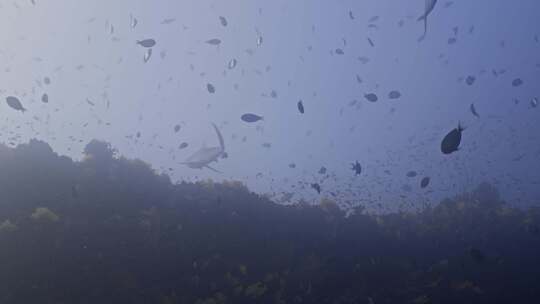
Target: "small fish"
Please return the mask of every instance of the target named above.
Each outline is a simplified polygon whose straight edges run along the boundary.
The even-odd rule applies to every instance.
[[[356,162],[352,164],[352,169],[355,173],[355,176],[360,175],[362,170],[362,168],[359,162],[358,161],[354,161]]]
[[[133,30],[137,25],[138,23],[138,19],[134,17],[131,14],[130,16],[130,26]]]
[[[156,41],[153,39],[144,39],[142,40],[137,40],[136,43],[141,46],[146,48],[150,48],[156,45]]]
[[[298,111],[302,114],[304,114],[305,110],[304,111],[304,106],[302,100],[298,101],[297,105]]]
[[[441,152],[444,154],[450,154],[454,152],[458,151],[460,143],[461,143],[462,135],[462,131],[465,129],[459,124],[458,123],[458,127],[449,132],[443,139],[441,143]]]
[[[371,102],[377,102],[378,100],[378,96],[376,94],[372,93],[367,93],[369,94],[365,94],[364,97],[367,100]]]
[[[50,85],[51,81],[49,77],[44,77],[44,79],[43,80],[45,85]]]
[[[421,188],[423,189],[427,187],[429,185],[430,181],[430,177],[426,177],[422,178],[422,179],[420,183]]]
[[[178,123],[177,125],[174,126],[174,132],[177,133],[180,131],[181,127]]]
[[[344,51],[340,48],[337,48],[335,51],[336,54],[340,55],[344,55]]]
[[[16,110],[20,111],[24,113],[26,110],[18,98],[13,96],[8,96],[6,99],[6,103],[12,108]]]
[[[421,41],[426,37],[427,33],[427,27],[428,17],[430,14],[434,9],[437,2],[437,0],[425,0],[425,9],[423,15],[422,15],[416,20],[419,21],[424,21],[424,31],[423,35],[417,40]]]
[[[214,85],[213,85],[209,83],[207,85],[207,91],[212,94],[214,94],[216,90],[215,89]]]
[[[180,151],[182,149],[184,149],[188,147],[188,143],[186,142],[182,142],[179,146]]]
[[[233,59],[230,60],[228,64],[228,69],[232,70],[233,69],[235,68],[237,64],[237,60],[233,58]]]
[[[470,86],[473,85],[476,79],[474,76],[467,76],[466,81],[465,79],[466,84]]]
[[[411,171],[407,172],[406,176],[410,178],[415,177],[417,176],[417,172],[415,171]]]
[[[225,27],[228,25],[228,22],[226,18],[222,16],[219,16],[219,19],[222,26]]]
[[[352,11],[350,9],[349,14],[349,18],[352,20],[356,19],[355,18]]]
[[[475,117],[480,118],[480,116],[477,111],[474,104],[471,104],[470,106],[470,110],[471,112]]]
[[[309,186],[312,186],[310,187],[317,191],[318,194],[322,193],[321,192],[321,186],[317,183],[313,183]]]
[[[538,107],[538,104],[539,102],[537,97],[534,97],[531,101],[531,107],[534,108]]]
[[[367,38],[368,42],[372,48],[373,47],[375,46],[373,40],[372,42],[371,38]]]
[[[241,120],[242,120],[249,123],[257,122],[258,121],[263,120],[263,117],[255,114],[250,113],[246,113],[241,116]]]
[[[143,59],[145,64],[146,63],[150,60],[150,59],[152,55],[152,50],[150,47],[145,53]]]
[[[388,98],[391,99],[399,99],[401,97],[401,93],[399,91],[395,90],[394,90],[390,92],[389,91]]]
[[[44,103],[48,103],[49,101],[48,95],[45,93],[44,93],[41,98],[41,101]]]
[[[514,87],[518,87],[522,85],[523,83],[523,81],[519,78],[517,78],[512,81],[512,86]]]
[[[291,163],[287,166],[292,169],[296,168],[296,164],[292,163]]]
[[[212,39],[205,41],[207,44],[214,45],[219,45],[221,44],[221,40],[216,38],[215,38],[213,39]]]
[[[257,38],[256,43],[259,48],[262,44],[263,42],[263,37],[259,35]]]
[[[326,174],[327,170],[327,168],[323,166],[319,169],[318,174]]]
[[[176,19],[174,18],[169,18],[162,20],[161,24],[164,25],[170,24],[176,21]]]

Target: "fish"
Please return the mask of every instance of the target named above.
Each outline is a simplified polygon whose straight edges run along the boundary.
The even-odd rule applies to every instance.
[[[326,174],[327,170],[327,168],[323,166],[319,169],[318,174]]]
[[[215,88],[212,84],[208,83],[207,86],[207,91],[212,94],[216,93],[215,92]]]
[[[13,96],[8,96],[6,99],[6,103],[12,108],[16,110],[20,111],[24,113],[26,110],[18,98]]]
[[[220,39],[214,38],[215,39],[210,39],[204,42],[208,43],[206,44],[215,45],[219,45],[221,44],[221,40]]]
[[[134,17],[131,14],[130,16],[130,26],[132,29],[136,27],[138,23],[138,19]]]
[[[241,116],[241,120],[242,120],[249,123],[257,122],[258,121],[263,120],[263,117],[255,114],[250,113],[246,113]]]
[[[179,145],[179,149],[184,149],[188,147],[188,143],[187,142],[183,142]]]
[[[317,183],[313,183],[310,185],[311,187],[312,188],[318,192],[319,195],[321,192],[321,188],[319,184]]]
[[[230,60],[228,64],[228,69],[233,69],[235,68],[237,64],[237,60],[233,58],[233,59]]]
[[[226,18],[222,16],[219,16],[219,19],[222,26],[225,27],[228,25],[228,22]]]
[[[467,76],[465,81],[468,86],[473,85],[476,79],[474,76]]]
[[[202,147],[183,162],[180,163],[190,168],[195,169],[200,169],[207,168],[211,170],[220,173],[222,173],[208,165],[213,162],[217,162],[220,157],[225,158],[226,156],[224,140],[222,135],[216,125],[213,122],[212,125],[216,132],[219,142],[219,147]]]
[[[153,39],[144,39],[142,40],[137,40],[136,43],[141,46],[146,48],[150,48],[156,45],[156,41]]]
[[[514,87],[518,87],[522,85],[523,83],[523,81],[519,78],[517,78],[512,81],[512,86]]]
[[[365,94],[364,97],[367,100],[371,102],[377,102],[378,100],[378,98],[376,94],[372,93],[367,93],[369,94]]]
[[[530,104],[531,102],[531,107],[534,108],[538,107],[538,99],[539,98],[535,97],[531,100]]]
[[[181,127],[178,123],[177,125],[174,126],[174,132],[176,133],[180,131]]]
[[[150,47],[145,53],[143,59],[145,64],[146,63],[150,60],[150,59],[152,55],[152,50]]]
[[[401,97],[401,93],[399,91],[395,90],[389,92],[388,97],[390,99],[399,99]]]
[[[480,118],[480,116],[477,111],[474,104],[471,104],[470,106],[470,110],[471,112],[475,117]]]
[[[357,161],[354,162],[356,163],[352,163],[352,169],[355,173],[355,176],[360,175],[362,170],[362,168],[359,162]]]
[[[298,111],[302,114],[304,114],[305,110],[304,111],[304,106],[302,100],[298,101],[297,105]]]
[[[412,177],[416,177],[417,176],[417,172],[415,171],[410,171],[408,172],[407,172],[406,176],[412,178]]]
[[[41,98],[41,101],[44,103],[48,103],[49,101],[48,95],[45,93],[44,93]]]
[[[441,143],[441,152],[444,154],[450,154],[459,150],[459,146],[461,142],[462,136],[462,131],[465,129],[460,125],[462,124],[458,124],[458,127],[449,132],[443,139]]]
[[[430,177],[426,177],[422,178],[422,179],[420,183],[421,188],[423,189],[427,187],[429,185],[430,181]]]
[[[424,13],[416,20],[419,21],[424,21],[424,32],[422,36],[417,41],[421,41],[426,37],[427,33],[427,27],[428,17],[434,9],[436,4],[437,4],[437,0],[425,0],[425,8]]]
[[[162,20],[161,24],[164,25],[170,24],[176,21],[176,19],[174,18],[169,18]]]
[[[336,54],[340,55],[344,55],[344,51],[340,48],[337,48],[335,51]]]
[[[367,38],[368,42],[372,48],[373,47],[375,46],[373,40],[372,42],[371,38]]]

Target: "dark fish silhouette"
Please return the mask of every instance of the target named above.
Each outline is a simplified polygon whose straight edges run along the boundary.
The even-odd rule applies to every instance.
[[[471,104],[470,106],[470,110],[471,112],[475,117],[480,118],[480,116],[477,111],[474,104]]]
[[[519,78],[517,78],[512,81],[512,86],[517,87],[521,86],[523,83],[523,81]]]
[[[219,45],[221,44],[221,40],[216,38],[208,40],[207,39],[206,43],[212,45]]]
[[[8,96],[6,99],[6,103],[12,108],[19,111],[25,112],[26,110],[18,98],[13,96]]]
[[[250,113],[246,113],[241,116],[241,120],[242,120],[249,123],[256,122],[260,120],[263,120],[263,117],[259,116],[255,114]]]
[[[408,172],[407,172],[406,176],[412,178],[412,177],[416,177],[417,176],[417,172],[415,171],[410,171]]]
[[[297,107],[298,109],[301,114],[305,114],[303,113],[305,112],[302,100],[300,100],[299,102],[298,100]]]
[[[422,187],[420,188],[425,188],[429,185],[430,181],[430,178],[428,177],[424,177],[421,181],[420,186]]]
[[[317,183],[312,183],[311,186],[311,188],[315,189],[318,193],[319,195],[321,192],[321,188],[319,184]]]
[[[215,93],[215,88],[212,84],[208,83],[207,86],[207,91],[212,94]]]
[[[364,95],[365,99],[366,99],[371,102],[377,102],[378,100],[378,98],[376,94],[372,93],[369,93]]]
[[[41,101],[44,103],[48,103],[49,101],[48,95],[45,93],[44,93],[41,98]]]
[[[148,48],[152,47],[156,45],[156,41],[153,39],[146,39],[142,40],[138,40],[136,43],[141,46],[147,48]]]
[[[221,16],[219,16],[219,19],[222,26],[226,27],[228,24],[228,23],[225,17]]]
[[[359,162],[358,161],[354,161],[356,162],[352,164],[352,169],[355,173],[355,175],[360,175],[362,170],[362,168]]]
[[[389,92],[388,97],[390,99],[399,99],[401,97],[401,93],[399,91],[395,90]]]
[[[462,131],[465,129],[459,124],[458,123],[458,127],[449,132],[444,138],[441,143],[441,152],[444,154],[450,154],[454,152],[458,151],[462,136]]]
[[[467,85],[473,85],[476,79],[474,76],[467,76],[466,80],[465,80]]]

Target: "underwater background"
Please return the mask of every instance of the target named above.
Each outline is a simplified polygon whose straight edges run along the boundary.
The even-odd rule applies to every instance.
[[[537,303],[540,295],[540,110],[537,103],[540,96],[540,2],[491,0],[247,1],[182,1],[102,0],[88,1],[0,0],[0,304],[151,303],[161,304],[290,303]]]

